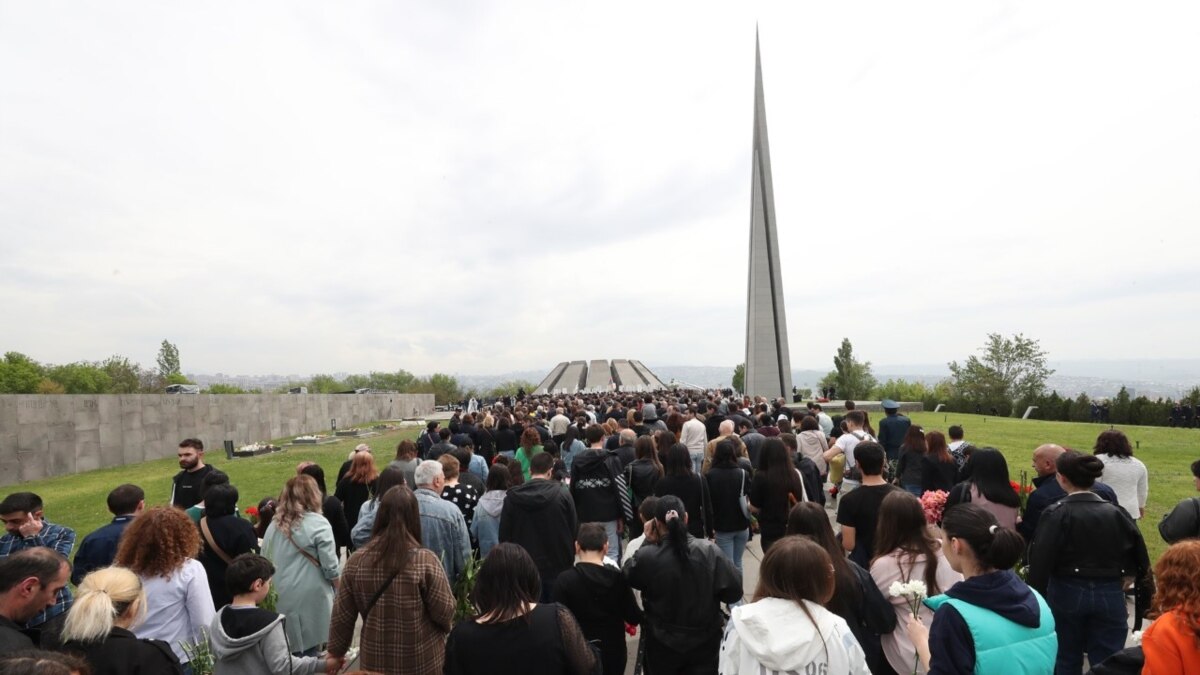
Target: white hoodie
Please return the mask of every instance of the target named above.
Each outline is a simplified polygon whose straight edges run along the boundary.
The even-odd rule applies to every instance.
[[[803,675],[839,675],[843,674],[870,675],[863,651],[844,620],[821,606],[807,601],[803,602],[817,625],[806,616],[800,606],[790,600],[768,598],[734,608],[721,647],[719,668],[721,675],[756,675],[773,673]]]

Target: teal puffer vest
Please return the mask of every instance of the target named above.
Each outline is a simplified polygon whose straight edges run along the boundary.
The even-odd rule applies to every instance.
[[[979,675],[1002,673],[1009,675],[1041,675],[1053,672],[1058,648],[1054,618],[1046,602],[1038,592],[1031,589],[1038,602],[1040,610],[1040,622],[1037,628],[1022,626],[990,610],[942,594],[925,599],[924,603],[934,611],[947,602],[956,609],[966,622],[974,641],[976,660],[974,674]]]

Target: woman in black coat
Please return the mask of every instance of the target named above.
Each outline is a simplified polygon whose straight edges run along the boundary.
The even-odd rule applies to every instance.
[[[688,516],[687,528],[691,536],[701,539],[711,538],[715,535],[712,504],[706,483],[701,477],[693,473],[693,465],[688,447],[680,443],[675,443],[668,448],[664,462],[665,475],[655,483],[654,494],[659,497],[670,495],[677,497],[684,503]]]
[[[136,638],[132,630],[145,615],[146,597],[140,579],[130,570],[119,567],[110,567],[91,572],[78,587],[75,600],[65,622],[62,634],[63,650],[83,657],[91,667],[93,675],[180,675],[184,670],[169,646],[163,641]]]
[[[716,444],[708,472],[704,476],[713,505],[715,538],[718,546],[733,563],[739,572],[743,572],[742,559],[749,535],[750,519],[741,507],[745,504],[748,508],[748,497],[752,480],[750,471],[739,464],[734,443],[728,440],[722,440]]]
[[[215,610],[233,602],[225,583],[225,573],[230,562],[239,555],[258,550],[258,539],[252,524],[236,515],[236,506],[239,496],[237,489],[231,483],[211,486],[206,493],[205,514],[198,524],[201,534],[202,548],[197,558],[205,568]]]

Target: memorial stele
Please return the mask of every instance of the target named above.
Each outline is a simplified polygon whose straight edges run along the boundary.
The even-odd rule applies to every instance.
[[[750,232],[746,348],[744,388],[746,394],[789,398],[792,386],[785,307],[782,284],[774,205],[759,43],[756,31],[755,95],[752,152],[752,200]]]

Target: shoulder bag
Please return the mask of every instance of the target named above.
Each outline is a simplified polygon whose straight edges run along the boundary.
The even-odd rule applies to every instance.
[[[392,573],[380,588],[374,593],[361,613],[364,626],[371,611],[381,597],[393,582],[400,572],[400,569]]]
[[[744,468],[740,470],[742,476],[741,487],[738,502],[742,515],[749,521],[752,516],[748,499],[748,493],[746,489],[747,473]]]
[[[207,517],[202,517],[199,522],[199,527],[204,539],[206,545],[212,551],[227,565],[232,562],[232,558],[215,542],[207,523]]]
[[[303,556],[314,566],[319,570],[323,570],[320,561],[314,556],[306,551],[295,542],[292,535],[289,531],[280,530],[296,550]]]

